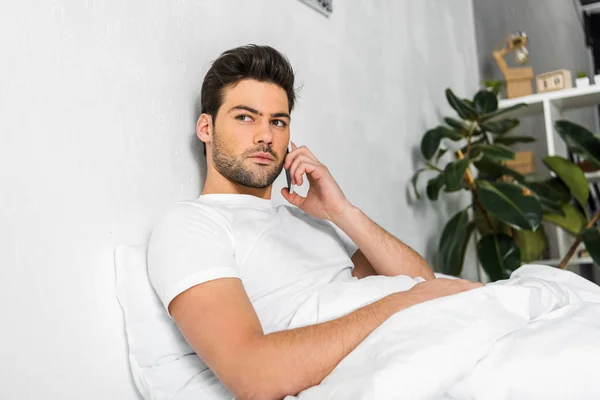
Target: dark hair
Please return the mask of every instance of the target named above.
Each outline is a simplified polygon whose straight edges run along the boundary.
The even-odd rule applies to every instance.
[[[228,85],[233,85],[242,80],[249,79],[276,84],[286,91],[290,114],[294,106],[296,96],[294,86],[294,72],[287,58],[271,46],[246,45],[225,51],[213,62],[204,79],[201,90],[201,112],[211,115],[214,123],[219,109],[223,103],[224,90]],[[206,145],[204,142],[204,155],[206,155]]]

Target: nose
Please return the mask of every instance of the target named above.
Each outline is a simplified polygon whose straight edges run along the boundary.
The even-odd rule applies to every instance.
[[[271,147],[273,139],[273,134],[271,130],[271,126],[268,120],[266,121],[258,125],[257,133],[256,131],[255,135],[254,140],[256,144],[262,143],[267,144]]]

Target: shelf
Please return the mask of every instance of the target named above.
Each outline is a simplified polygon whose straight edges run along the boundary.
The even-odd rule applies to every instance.
[[[570,259],[567,265],[578,265],[593,264],[594,262],[591,257],[584,257],[580,258],[574,257]],[[539,264],[553,266],[559,266],[561,261],[563,260],[560,259],[549,259],[545,260],[540,260],[532,262],[531,264]]]
[[[528,106],[503,115],[500,118],[520,118],[526,116],[543,115],[544,111],[544,101],[547,100],[562,110],[566,110],[593,106],[600,103],[600,85],[591,85],[588,87],[566,89],[550,92],[534,94],[527,96],[516,98],[499,100],[499,108],[506,108],[521,103],[529,104]]]
[[[600,181],[600,171],[596,171],[594,172],[589,172],[585,173],[585,175],[588,181]]]

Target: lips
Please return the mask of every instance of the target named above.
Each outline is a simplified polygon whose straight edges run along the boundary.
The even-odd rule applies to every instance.
[[[256,153],[250,156],[250,158],[253,158],[262,161],[274,161],[274,157],[271,154],[267,153]]]

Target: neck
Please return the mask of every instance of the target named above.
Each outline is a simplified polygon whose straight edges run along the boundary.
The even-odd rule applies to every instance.
[[[271,200],[272,185],[265,188],[252,188],[235,183],[222,176],[210,168],[207,172],[206,181],[202,193],[203,195],[208,194],[246,194],[261,198]]]

